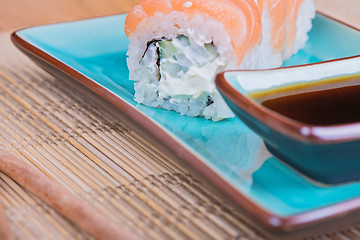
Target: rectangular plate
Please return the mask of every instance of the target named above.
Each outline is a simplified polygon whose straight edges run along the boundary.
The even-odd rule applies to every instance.
[[[323,186],[312,182],[273,157],[266,151],[260,138],[251,131],[237,118],[216,122],[204,119],[182,116],[177,113],[137,104],[134,100],[133,82],[129,81],[126,60],[128,40],[124,33],[125,14],[30,28],[15,32],[12,36],[13,42],[34,61],[46,70],[59,77],[70,77],[82,83],[116,106],[144,127],[230,197],[261,223],[273,230],[286,230],[303,227],[314,222],[332,219],[360,209],[360,186],[359,182],[333,186]],[[304,49],[283,64],[284,66],[306,64],[360,54],[360,35],[359,31],[322,15],[318,14],[313,22],[314,27],[309,35],[309,41]]]

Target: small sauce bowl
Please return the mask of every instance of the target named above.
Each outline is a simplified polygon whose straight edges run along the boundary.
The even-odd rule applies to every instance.
[[[360,85],[360,57],[353,57],[307,65],[265,70],[248,71],[244,70],[228,71],[218,74],[215,81],[217,87],[224,99],[233,111],[246,125],[263,138],[265,144],[270,152],[279,159],[311,178],[317,181],[328,184],[337,184],[360,179],[360,119],[355,121],[334,124],[329,120],[329,124],[322,124],[310,123],[298,120],[270,109],[262,104],[265,100],[281,97],[291,96],[310,92],[325,91],[331,89],[350,88]],[[353,111],[360,111],[360,105],[350,102]]]

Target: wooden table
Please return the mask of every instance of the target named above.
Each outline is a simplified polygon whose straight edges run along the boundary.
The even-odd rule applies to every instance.
[[[155,239],[182,238],[214,238],[263,239],[263,235],[248,225],[247,219],[237,208],[226,202],[208,186],[203,185],[200,178],[189,175],[190,170],[173,160],[171,154],[160,148],[133,131],[134,127],[121,121],[122,116],[110,105],[82,86],[71,80],[60,82],[48,75],[28,61],[16,49],[6,50],[11,46],[8,40],[8,33],[16,29],[35,25],[59,22],[119,13],[128,11],[139,0],[0,0],[0,90],[5,85],[4,96],[0,95],[0,104],[9,100],[6,106],[14,112],[1,109],[0,143],[14,150],[22,158],[31,162],[51,178],[66,186],[73,186],[73,191],[105,214],[115,217],[127,227],[144,238],[151,237]],[[70,238],[83,239],[87,236],[5,176],[0,172],[0,199],[5,203],[13,230],[21,230],[18,236],[24,239],[34,239],[43,237]],[[319,10],[360,28],[360,0],[315,0]],[[128,174],[118,174],[110,167],[103,172],[96,172],[99,179],[86,173],[88,161],[95,166],[99,162],[113,166],[124,159],[128,160],[125,170]],[[319,236],[319,239],[357,238],[358,225],[340,232],[334,229],[326,229],[331,233]],[[36,129],[42,128],[54,135],[40,140]],[[40,106],[33,104],[31,99],[21,97],[34,92],[38,93],[38,88],[42,88],[39,95],[34,98]],[[68,169],[58,169],[54,162],[62,166],[80,170],[77,174],[64,174]],[[76,178],[81,171],[87,181],[79,181],[78,185],[74,184],[71,178]],[[121,143],[124,148],[115,155],[108,149],[116,150],[117,142]],[[60,128],[67,124],[77,128],[75,133]],[[141,156],[126,156],[133,151],[141,152]],[[154,172],[165,171],[161,175],[147,174],[149,169]],[[196,202],[194,207],[184,207],[184,203]],[[76,166],[71,166],[70,158],[77,158]],[[155,159],[157,164],[149,165],[149,159]],[[103,143],[102,148],[96,149],[96,143]],[[9,138],[3,137],[3,131],[7,131]],[[146,188],[153,194],[149,197]],[[26,131],[26,137],[22,136],[22,131]],[[143,162],[139,166],[135,160]],[[89,181],[95,182],[90,187]],[[123,159],[117,158],[121,153]]]

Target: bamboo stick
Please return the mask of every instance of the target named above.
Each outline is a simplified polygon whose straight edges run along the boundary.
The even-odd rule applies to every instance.
[[[0,170],[22,186],[28,190],[57,211],[71,222],[98,239],[135,239],[135,237],[120,226],[97,211],[91,206],[80,200],[67,190],[51,180],[32,167],[26,164],[20,159],[3,148],[0,148]]]
[[[6,216],[3,204],[0,201],[0,239],[7,240],[14,240],[16,239],[13,233],[10,228],[9,223],[8,225],[8,220]]]

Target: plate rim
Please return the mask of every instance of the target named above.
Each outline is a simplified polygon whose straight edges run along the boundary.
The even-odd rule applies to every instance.
[[[44,64],[57,70],[88,88],[116,107],[121,111],[140,125],[176,154],[176,156],[183,160],[209,181],[246,212],[270,230],[278,232],[287,232],[291,230],[304,228],[313,224],[337,218],[343,216],[360,209],[360,196],[355,198],[343,201],[289,216],[281,216],[270,212],[243,194],[202,161],[199,157],[178,141],[159,124],[141,112],[129,103],[114,93],[108,90],[101,85],[55,57],[23,39],[19,34],[21,31],[31,29],[39,26],[33,26],[21,29],[16,31],[11,34],[11,39],[15,46],[32,60],[38,60]],[[125,14],[127,13],[114,14],[98,17],[93,17],[72,21],[41,25],[40,26],[48,26],[81,21]],[[321,15],[360,32],[360,29],[328,15],[320,11],[316,11]],[[39,62],[35,61],[39,66]]]

